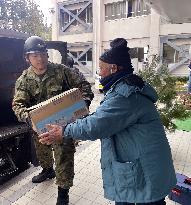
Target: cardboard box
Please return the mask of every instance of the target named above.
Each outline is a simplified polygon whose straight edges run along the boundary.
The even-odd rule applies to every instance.
[[[29,113],[33,127],[34,130],[39,134],[47,131],[46,126],[46,124],[56,124],[64,126],[69,123],[74,121],[75,119],[80,118],[88,114],[88,110],[85,102],[82,98],[81,92],[78,88],[74,88],[74,89],[69,90],[47,100],[41,103],[29,108],[30,112]]]

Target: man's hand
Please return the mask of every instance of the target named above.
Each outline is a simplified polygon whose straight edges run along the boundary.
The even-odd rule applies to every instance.
[[[48,132],[44,133],[40,135],[39,136],[40,139],[39,140],[40,143],[48,145],[55,143],[59,144],[62,143],[63,139],[63,138],[62,134],[63,130],[62,126],[56,125],[47,125]]]

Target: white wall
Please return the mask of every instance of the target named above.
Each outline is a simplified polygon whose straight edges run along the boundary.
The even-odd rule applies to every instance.
[[[160,15],[158,15],[152,8],[151,11],[151,22],[149,32],[150,30],[150,38],[149,51],[149,55],[153,55],[158,54],[159,56],[160,52],[160,36],[159,38],[160,30]]]
[[[149,31],[150,25],[150,16],[145,16],[141,17],[133,17],[126,19],[119,19],[115,20],[107,21],[104,22],[102,28],[103,37],[103,41],[107,41],[118,37],[122,37],[126,39],[131,39],[148,38],[150,35]]]
[[[160,35],[164,35],[177,34],[191,34],[191,23],[186,23],[182,24],[164,24],[160,26]]]
[[[188,65],[183,65],[179,67],[171,72],[172,75],[179,76],[188,76],[189,74],[189,72]]]
[[[88,42],[92,42],[93,40],[93,34],[91,33],[75,34],[69,35],[64,35],[64,33],[58,37],[58,40],[62,41],[66,41],[68,43],[76,43],[80,42],[83,43]]]

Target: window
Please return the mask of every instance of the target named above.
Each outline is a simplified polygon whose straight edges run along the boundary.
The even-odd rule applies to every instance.
[[[69,14],[65,12],[64,14],[63,12],[63,17],[64,25],[66,25],[70,22],[70,18]]]
[[[78,58],[78,61],[82,63],[84,65],[86,65],[89,60],[91,63],[92,59],[92,49],[89,49],[87,52],[80,57],[80,55],[84,52],[82,51],[75,51],[77,52],[73,51],[69,52],[76,58]],[[75,65],[77,65],[77,62],[75,62]]]
[[[131,17],[132,15],[132,0],[129,0],[128,2],[127,9],[128,9],[126,15],[127,13],[127,17]]]
[[[82,57],[78,60],[82,62],[92,61],[92,49],[88,50],[84,55],[80,56]],[[83,51],[79,51],[79,56],[82,52]]]
[[[67,10],[70,12],[76,16],[77,16],[77,14],[79,18],[80,19],[87,24],[92,24],[93,18],[92,8],[92,4],[91,4],[85,9],[78,15],[79,12],[81,9],[79,9]],[[77,20],[71,15],[64,11],[65,10],[60,9],[60,24],[62,29],[68,24],[72,21],[71,25],[76,26],[77,26],[81,23]]]
[[[139,63],[140,62],[143,62],[144,60],[145,53],[146,54],[148,54],[144,52],[144,47],[139,47],[141,48],[131,48],[129,53],[130,53],[131,58],[138,58]]]
[[[142,0],[131,0],[132,4],[132,16],[135,16],[133,17],[138,16],[146,15],[150,14],[151,11],[150,10],[149,6],[145,4],[146,3]]]
[[[137,16],[141,16],[143,14],[142,10],[143,12],[143,2],[144,4],[143,0],[138,0],[137,3]]]
[[[121,18],[120,5],[121,5],[120,2],[117,2],[116,5],[115,12],[115,16],[118,20],[119,19]]]
[[[138,60],[139,62],[143,62],[144,60],[144,48],[138,48]]]
[[[105,4],[105,20],[112,20],[116,19],[127,18],[132,16],[136,16],[147,15],[150,13],[150,8],[145,4],[143,0],[125,0],[121,1]]]
[[[78,11],[78,9],[74,9],[76,10],[70,10],[71,13],[75,15],[77,15]],[[78,25],[78,21],[75,19],[72,23],[71,25],[76,26]],[[71,17],[70,15],[72,21],[73,18],[72,15]]]
[[[86,22],[86,14],[85,10],[81,12],[79,16],[79,17],[82,21]]]
[[[77,52],[72,52],[74,51],[70,52],[76,59],[77,57]]]
[[[92,9],[92,5],[90,4],[86,9],[86,23],[87,23],[91,24],[93,21],[93,16]]]
[[[149,15],[151,13],[151,9],[147,4],[143,2],[143,10],[142,11],[143,15]]]
[[[172,63],[176,63],[178,62],[178,58],[179,52],[177,51],[173,48],[167,44],[164,44],[163,47],[163,61],[168,64]]]
[[[164,44],[163,47],[163,61],[168,64],[173,63],[177,63],[184,59],[186,55],[189,55],[189,51],[190,45],[188,44],[181,45],[181,50],[184,52],[180,52],[176,50],[167,44]]]
[[[122,1],[124,2],[117,2],[116,5],[116,15],[118,19],[123,18],[125,18],[127,13],[126,10],[126,1]]]
[[[70,52],[74,58],[77,58],[78,54],[77,52],[73,51]],[[74,65],[78,65],[78,64],[75,60]]]
[[[107,4],[106,6],[105,4],[105,19],[106,21],[111,19],[111,4]]]
[[[69,15],[66,14],[68,13],[66,13],[61,10],[60,13],[60,18],[62,28],[63,27],[68,24],[66,23],[69,23]]]
[[[86,54],[83,54],[79,59],[79,61],[86,61]],[[84,51],[79,51],[79,55],[82,55],[80,54]]]
[[[89,5],[85,10],[80,13],[79,18],[86,23],[87,23],[91,24],[92,22],[93,15],[92,12],[92,5]]]
[[[87,61],[92,61],[92,49],[90,49],[89,51],[88,49],[87,56]]]
[[[127,1],[127,0],[123,1],[122,1],[106,4],[105,7],[105,18],[106,22],[108,20],[112,20],[116,19],[125,18],[127,13],[126,9]]]
[[[61,27],[63,28],[64,27],[73,20],[73,17],[66,12],[65,12],[62,10],[60,10],[60,17]],[[74,14],[75,16],[78,12],[77,8],[76,10],[70,10],[70,12]],[[76,20],[74,20],[71,25],[75,25],[74,26],[78,25],[78,21]]]

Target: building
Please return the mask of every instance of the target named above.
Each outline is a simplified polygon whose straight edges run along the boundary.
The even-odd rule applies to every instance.
[[[54,8],[52,9],[53,29],[52,36],[53,40],[66,41],[68,44],[68,55],[74,58],[75,63],[84,74],[88,76],[94,76],[99,65],[99,55],[105,50],[109,48],[109,44],[111,40],[117,37],[122,37],[128,40],[128,45],[131,49],[133,58],[133,63],[135,70],[142,69],[145,61],[150,60],[152,55],[159,55],[161,58],[161,62],[168,64],[170,70],[173,75],[186,76],[188,75],[188,65],[191,51],[190,47],[191,43],[191,23],[173,24],[159,15],[155,11],[145,4],[144,0],[60,0],[52,0],[54,4]]]

